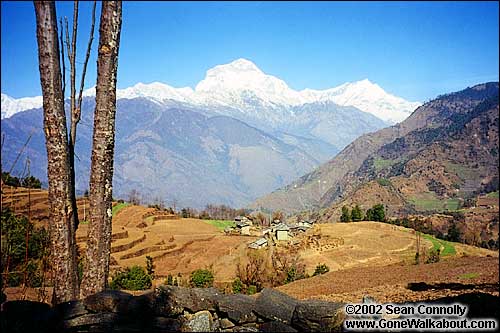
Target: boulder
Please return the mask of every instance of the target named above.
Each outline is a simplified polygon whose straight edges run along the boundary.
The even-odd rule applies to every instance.
[[[279,321],[269,321],[271,322],[266,322],[259,325],[259,331],[262,332],[298,332],[296,329]]]
[[[118,320],[118,316],[116,313],[105,312],[101,313],[97,313],[89,314],[77,317],[63,322],[63,328],[66,330],[70,329],[74,330],[80,328],[85,328],[91,326],[95,328],[104,329],[111,329]]]
[[[181,331],[186,332],[213,332],[213,319],[211,313],[208,311],[200,311],[192,315],[190,314],[186,315],[184,324],[182,326]]]
[[[54,309],[55,311],[61,319],[66,320],[71,319],[75,317],[83,315],[88,314],[88,310],[85,307],[84,303],[80,301],[70,301],[68,302],[64,302],[57,305]]]
[[[116,290],[107,290],[89,296],[83,301],[86,309],[92,312],[126,312],[129,301],[134,297],[130,294]]]
[[[345,318],[344,305],[343,303],[336,303],[317,300],[309,300],[307,301],[302,301],[298,303],[293,314],[292,325],[299,330],[309,332],[317,331],[330,332],[339,331],[342,329],[342,325]]]
[[[55,313],[48,304],[39,302],[20,300],[8,301],[2,304],[2,310],[0,315],[0,319],[2,332],[51,332],[53,331],[57,321],[57,317]]]
[[[256,321],[256,317],[253,311],[254,311],[256,302],[254,298],[244,295],[238,294],[233,295],[225,295],[219,298],[218,303],[218,311],[225,314],[230,319],[235,323],[241,324]]]
[[[237,326],[232,329],[233,332],[259,332],[259,330],[257,328],[253,327],[243,327]]]
[[[158,330],[162,332],[173,332],[180,331],[181,327],[181,324],[179,320],[173,318],[157,317],[156,317],[152,320],[151,325],[151,329],[154,330]]]
[[[235,326],[233,322],[226,318],[224,318],[219,320],[219,324],[222,329],[226,329],[231,328]]]
[[[285,294],[274,289],[265,288],[256,299],[256,305],[255,310],[257,314],[269,320],[275,320],[280,321],[289,325],[291,324],[295,308],[298,303],[298,301],[291,297]]]
[[[214,288],[186,288],[170,286],[161,286],[154,291],[154,310],[157,315],[164,316],[169,316],[181,314],[186,310],[192,313],[204,310],[215,311],[218,299],[221,295],[220,291]]]

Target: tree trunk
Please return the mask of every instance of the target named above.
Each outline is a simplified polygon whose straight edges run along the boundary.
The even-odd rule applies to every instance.
[[[51,242],[51,255],[54,290],[52,302],[55,304],[75,299],[79,296],[78,284],[74,214],[71,201],[71,183],[69,153],[67,139],[66,119],[64,109],[64,97],[62,91],[59,48],[55,5],[53,1],[46,1],[42,2],[34,1],[36,16],[40,79],[43,97],[44,125],[48,163],[49,202],[50,216],[49,230]]]
[[[107,286],[108,281],[112,226],[111,222],[112,216],[112,187],[115,122],[117,65],[121,25],[122,7],[121,1],[107,1],[102,3],[98,57],[96,93],[96,104],[94,116],[94,127],[91,165],[89,222],[87,248],[86,267],[81,288],[81,296],[85,297],[91,294],[104,290]]]

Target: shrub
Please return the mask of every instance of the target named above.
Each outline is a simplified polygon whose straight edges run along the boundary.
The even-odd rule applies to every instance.
[[[440,249],[432,249],[429,253],[428,257],[427,258],[426,263],[435,263],[440,261]]]
[[[0,232],[2,236],[1,243],[1,261],[2,273],[6,276],[7,285],[12,286],[17,286],[24,281],[24,271],[26,268],[26,284],[30,287],[35,287],[41,284],[43,277],[43,271],[49,256],[50,243],[48,232],[43,228],[38,228],[24,216],[16,216],[10,209],[6,208],[1,211],[1,217]],[[26,250],[26,236],[28,236],[28,247]],[[28,261],[26,261],[26,251],[28,255]]]
[[[232,289],[233,293],[237,294],[242,292],[244,287],[243,283],[239,278],[235,278],[232,284]]]
[[[262,289],[263,285],[266,281],[265,262],[265,257],[261,251],[247,251],[247,255],[238,262],[236,276],[242,281],[244,285],[253,286],[260,290]]]
[[[340,218],[340,221],[343,222],[350,222],[351,220],[351,214],[348,207],[344,206],[342,208],[342,214]]]
[[[150,256],[146,256],[146,269],[148,276],[149,274],[152,279],[154,278],[154,270],[155,266],[153,262],[153,258]]]
[[[14,187],[18,187],[21,185],[20,181],[18,177],[11,176],[9,172],[2,172],[2,179],[5,185],[14,186]]]
[[[173,277],[170,273],[169,275],[168,273],[167,278],[164,283],[167,285],[168,285],[172,286],[173,284]]]
[[[247,293],[248,295],[252,295],[256,293],[257,291],[257,287],[253,285],[249,286],[247,289]]]
[[[39,189],[41,188],[41,181],[38,179],[32,176],[30,176],[23,179],[22,180],[22,185],[23,187]]]
[[[377,181],[378,184],[382,186],[390,186],[391,184],[390,180],[386,178],[378,178]]]
[[[147,289],[151,288],[152,284],[151,276],[149,275],[143,267],[138,266],[128,267],[125,271],[118,272],[114,277],[110,285],[111,289],[141,290]]]
[[[213,285],[214,278],[213,274],[210,270],[206,269],[199,269],[197,270],[196,270],[191,273],[190,282],[191,286],[195,287],[202,288],[212,287]]]
[[[384,222],[385,220],[385,209],[383,205],[381,204],[376,204],[371,208],[367,210],[365,220],[370,221],[377,221]]]
[[[318,265],[317,265],[314,273],[313,276],[324,274],[328,272],[329,272],[329,267],[325,264],[320,264]]]
[[[359,205],[354,205],[356,206],[352,209],[351,216],[352,221],[361,221],[363,218],[361,208],[360,209]]]

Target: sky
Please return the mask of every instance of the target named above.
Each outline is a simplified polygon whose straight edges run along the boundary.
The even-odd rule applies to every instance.
[[[147,83],[157,81],[176,87],[195,87],[209,68],[241,58],[251,60],[265,73],[281,78],[293,89],[325,89],[366,78],[380,85],[384,90],[408,100],[424,102],[444,93],[460,90],[481,82],[499,81],[499,2],[154,2],[124,1],[118,72],[118,88],[125,88],[140,82]],[[34,3],[1,1],[1,91],[15,98],[41,95],[38,67]],[[82,65],[90,27],[92,2],[81,2],[80,9],[77,61],[78,73]],[[87,73],[86,88],[96,85],[96,53],[92,52]],[[67,16],[71,27],[73,7],[72,2],[56,2],[58,17]],[[96,17],[96,31],[93,50],[97,49],[100,8],[98,3]]]

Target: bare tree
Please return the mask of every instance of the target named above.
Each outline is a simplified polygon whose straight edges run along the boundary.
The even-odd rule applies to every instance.
[[[111,242],[112,196],[112,187],[114,144],[116,104],[116,89],[118,56],[122,16],[122,1],[107,1],[102,3],[102,8],[100,22],[100,33],[98,53],[96,94],[96,103],[94,117],[94,128],[91,164],[89,229],[87,247],[86,267],[81,287],[81,296],[84,297],[105,289],[108,281]]]
[[[43,97],[44,125],[48,163],[49,205],[49,230],[51,242],[51,255],[54,289],[52,301],[54,304],[75,299],[79,296],[78,284],[75,230],[75,213],[72,207],[71,198],[70,160],[68,146],[66,120],[64,109],[64,98],[62,86],[56,10],[54,1],[34,1],[36,18],[40,79]]]
[[[68,21],[65,17],[67,55],[70,67],[70,108],[71,120],[69,140],[70,164],[72,195],[72,203],[75,214],[75,230],[78,226],[79,221],[78,219],[76,198],[75,187],[75,156],[76,134],[77,126],[81,118],[81,111],[82,97],[88,61],[89,60],[93,39],[95,23],[95,17],[96,1],[94,1],[92,13],[92,17],[90,33],[84,64],[82,71],[78,100],[76,98],[76,53],[77,41],[78,19],[79,5],[77,0],[74,3],[73,19],[72,36],[71,41],[69,35]],[[61,38],[61,50],[63,69],[63,95],[65,86],[65,71],[64,49],[62,39],[63,32],[61,31],[60,40]],[[61,30],[63,29],[61,20]]]

